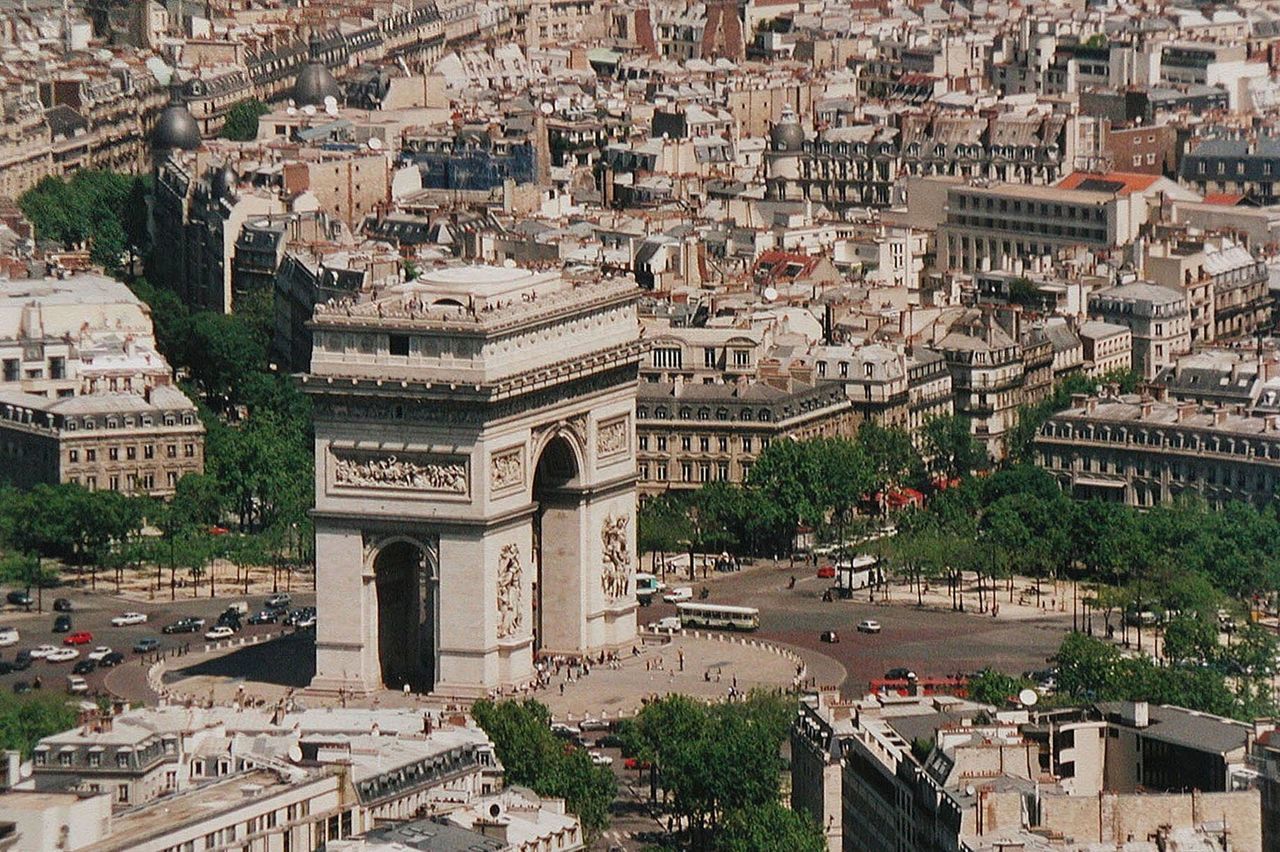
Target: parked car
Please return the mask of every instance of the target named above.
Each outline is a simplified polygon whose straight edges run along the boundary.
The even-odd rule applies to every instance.
[[[27,670],[31,665],[33,660],[32,651],[25,649],[18,651],[15,655],[14,660],[10,663],[13,670]]]
[[[836,570],[834,566],[830,565],[823,565],[818,570],[817,577],[821,579],[834,579],[836,576]]]
[[[290,626],[299,627],[303,621],[310,620],[313,626],[317,610],[313,607],[304,607],[293,610],[285,619],[285,624]]]
[[[138,612],[126,612],[119,616],[113,617],[111,621],[112,626],[120,627],[136,625],[146,623],[149,617],[146,614]]]
[[[123,653],[116,651],[112,651],[98,660],[98,665],[103,668],[113,667],[122,663],[125,659]]]
[[[73,648],[65,647],[57,649],[45,656],[45,661],[54,663],[67,662],[76,659],[80,656],[80,652]]]
[[[294,622],[293,626],[298,630],[315,628],[317,621],[317,615],[313,610],[304,613],[297,619]]]
[[[85,659],[77,661],[71,670],[75,674],[88,674],[95,670],[97,666],[96,660],[92,659]]]
[[[248,623],[252,625],[259,624],[278,623],[281,613],[277,610],[265,609],[248,618]]]
[[[234,631],[240,630],[242,626],[241,621],[241,615],[238,610],[229,609],[220,614],[216,622],[215,626],[225,626],[230,628]]]
[[[837,632],[833,630],[826,631],[823,631],[820,635],[820,641],[826,643],[835,644],[839,644],[839,637]]]
[[[68,635],[63,641],[63,645],[68,646],[87,645],[92,643],[93,639],[92,633],[88,631],[78,631]]]
[[[100,660],[112,652],[111,648],[107,646],[97,646],[86,655],[88,659],[96,661]]]
[[[917,676],[915,672],[905,667],[894,667],[885,672],[884,678],[888,680],[916,680]]]
[[[67,692],[70,694],[83,694],[87,693],[89,689],[87,681],[82,677],[78,675],[72,675],[67,678]]]
[[[229,627],[224,625],[220,625],[212,628],[204,634],[206,639],[214,641],[221,640],[233,637],[236,632]]]
[[[268,609],[276,609],[287,608],[291,603],[291,596],[286,593],[274,593],[265,600],[264,607]]]
[[[882,626],[878,621],[870,619],[864,619],[858,623],[857,630],[862,633],[877,634],[881,632]]]
[[[160,645],[159,640],[149,637],[138,640],[134,645],[132,650],[136,653],[149,653],[157,650]]]
[[[652,623],[651,627],[656,630],[665,631],[675,631],[681,629],[681,624],[679,616],[667,616]]]
[[[0,660],[0,675],[7,674],[14,670],[12,663],[8,661]]]
[[[613,758],[611,756],[595,751],[590,751],[589,755],[592,763],[597,766],[611,766],[613,762]]]
[[[70,616],[65,614],[60,614],[55,618],[52,630],[55,633],[65,633],[70,631],[72,627],[72,620]]]
[[[193,633],[199,631],[203,626],[203,619],[189,617],[177,619],[177,621],[164,627],[161,631],[165,634]]]
[[[675,588],[663,595],[664,602],[675,604],[692,601],[694,596],[692,587],[686,586],[681,586]]]
[[[15,590],[8,593],[6,597],[7,604],[28,608],[34,604],[34,600],[28,592]]]
[[[15,644],[20,641],[20,635],[18,630],[13,627],[0,627],[0,646],[6,646]]]
[[[47,658],[48,655],[58,650],[57,646],[43,644],[31,649],[27,652],[30,657],[38,659]]]
[[[69,599],[60,597],[54,600],[52,607],[55,612],[69,612],[73,611],[73,604]]]

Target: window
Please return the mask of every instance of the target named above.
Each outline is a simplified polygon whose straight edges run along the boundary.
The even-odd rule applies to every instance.
[[[728,452],[728,438],[723,436],[718,438],[718,451],[722,453]]]
[[[184,456],[188,458],[193,458],[195,455],[195,445],[192,443],[185,443],[184,446]]]
[[[721,462],[718,466],[718,479],[721,481],[728,481],[729,477],[729,464],[726,462]]]
[[[69,751],[64,751],[59,753],[58,760],[59,765],[64,766],[70,766],[72,762],[72,753]]]
[[[699,471],[699,481],[703,483],[710,481],[710,477],[711,465],[708,463],[701,463]]]
[[[750,350],[744,349],[736,349],[734,352],[734,363],[735,367],[747,367],[750,363]]]
[[[681,477],[682,481],[692,481],[692,464],[685,462],[681,464]]]
[[[116,755],[116,763],[119,768],[128,768],[129,764],[129,754],[126,752],[121,752]]]
[[[126,449],[126,459],[131,461],[136,459],[136,447],[132,446],[128,446]]]
[[[109,490],[115,491],[119,491],[119,477],[114,475],[109,477]]]
[[[87,756],[87,762],[89,767],[101,767],[101,752],[90,752]]]
[[[118,452],[118,448],[114,447],[108,448],[108,456],[109,460],[114,461],[118,460],[119,453]]]
[[[177,444],[171,444],[166,446],[166,457],[172,459],[177,458]]]
[[[69,451],[69,461],[74,463],[79,461],[79,450],[73,449]]]
[[[716,349],[712,347],[706,347],[704,350],[704,367],[713,368],[717,366],[718,361]]]
[[[705,453],[709,451],[709,438],[704,436],[699,438],[699,451]]]
[[[687,452],[691,450],[691,446],[692,440],[690,436],[681,436],[681,450]]]
[[[666,436],[657,436],[657,447],[658,451],[667,451],[667,446],[668,440]]]
[[[393,356],[408,356],[410,348],[410,339],[408,335],[394,334],[389,335],[389,354]]]
[[[648,450],[649,446],[649,440],[648,435],[638,435],[638,449],[642,451]]]
[[[65,363],[65,358],[59,357],[54,357],[49,359],[49,378],[58,380],[66,378]]]
[[[661,347],[652,350],[652,366],[659,368],[680,368],[682,365],[682,352],[680,348],[676,347]]]
[[[20,363],[18,359],[4,359],[3,364],[3,377],[6,382],[15,382],[20,380]]]
[[[668,468],[666,464],[659,464],[657,467],[657,480],[662,481],[666,481],[668,478]]]
[[[649,467],[647,463],[640,463],[638,466],[638,478],[643,481],[649,480]]]
[[[741,440],[742,451],[746,453],[752,452],[753,442],[752,437],[748,436],[744,436]]]
[[[143,448],[143,452],[144,458],[148,460],[153,459],[154,455],[154,445],[150,444],[146,444]]]

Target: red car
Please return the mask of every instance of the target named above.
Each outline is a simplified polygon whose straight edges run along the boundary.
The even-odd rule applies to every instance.
[[[631,758],[627,758],[624,762],[624,767],[629,770],[642,770],[649,769],[651,764],[647,761],[633,757]]]
[[[86,645],[93,642],[93,637],[91,633],[87,631],[82,631],[69,634],[64,640],[64,646]]]
[[[833,579],[836,575],[836,570],[834,566],[830,565],[824,565],[819,568],[817,574],[818,578],[825,579]]]

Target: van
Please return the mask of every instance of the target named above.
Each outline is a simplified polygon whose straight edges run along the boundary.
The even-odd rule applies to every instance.
[[[637,597],[647,597],[664,590],[667,586],[655,575],[650,573],[638,572],[635,575],[635,588]]]
[[[13,627],[0,627],[0,646],[7,646],[15,644],[19,642],[20,638],[18,630]]]
[[[67,677],[67,692],[70,694],[84,694],[88,692],[88,684],[84,677],[77,675],[72,675]]]

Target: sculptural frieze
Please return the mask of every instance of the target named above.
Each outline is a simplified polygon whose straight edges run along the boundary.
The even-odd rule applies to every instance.
[[[498,491],[523,485],[525,481],[523,454],[519,447],[493,454],[490,465],[490,482],[492,490]]]
[[[522,623],[522,569],[518,544],[510,543],[502,547],[498,559],[497,608],[498,617],[497,634],[498,638],[507,638],[518,631]]]
[[[597,430],[596,448],[598,456],[607,457],[626,452],[628,445],[628,420],[624,417],[600,425]]]
[[[602,589],[606,598],[611,601],[615,601],[629,594],[631,574],[631,562],[627,531],[629,519],[626,515],[607,515],[602,528],[603,558],[601,579]]]
[[[466,465],[460,462],[444,462],[398,456],[394,454],[381,455],[349,454],[334,451],[334,484],[341,487],[382,488],[464,495],[468,487]]]

